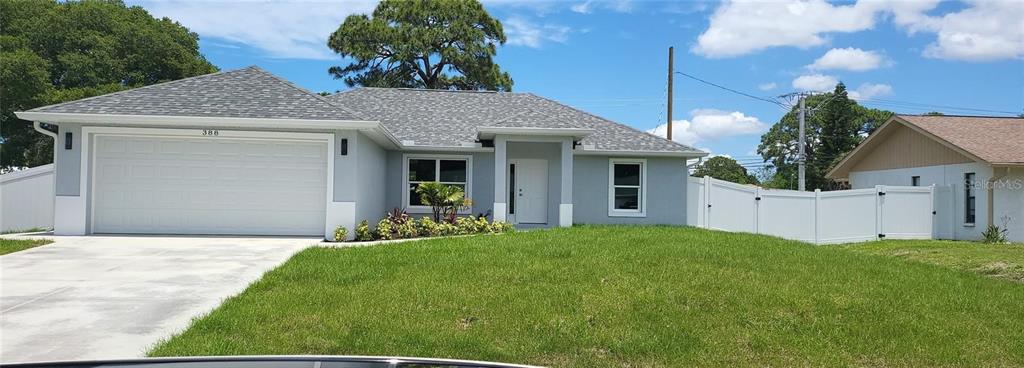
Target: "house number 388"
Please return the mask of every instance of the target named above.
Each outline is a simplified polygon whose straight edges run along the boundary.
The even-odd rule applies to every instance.
[[[219,131],[217,130],[202,130],[202,135],[205,136],[217,136],[219,135]]]

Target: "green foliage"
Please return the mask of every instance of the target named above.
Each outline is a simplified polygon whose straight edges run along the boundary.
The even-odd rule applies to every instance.
[[[337,242],[344,242],[346,239],[348,234],[348,230],[343,226],[337,226],[335,231],[334,234],[334,241]]]
[[[755,176],[747,173],[749,172],[735,160],[729,157],[721,156],[716,156],[702,162],[700,165],[697,165],[692,175],[696,177],[710,176],[716,179],[728,181],[741,184],[752,184],[756,185],[760,183]]]
[[[805,138],[807,159],[806,178],[807,189],[835,190],[835,183],[825,176],[830,169],[867,136],[892,116],[892,112],[862,107],[848,97],[845,85],[839,83],[833,92],[808,97],[806,103],[807,109],[815,111],[806,117],[806,134]],[[761,184],[769,188],[797,189],[799,128],[798,115],[800,107],[796,106],[762,136],[758,152],[773,168],[773,176]]]
[[[459,217],[454,224],[456,228],[456,235],[466,235],[473,234],[477,232],[477,227],[475,222],[473,218],[469,217]]]
[[[439,222],[444,219],[454,223],[458,211],[472,207],[472,201],[466,198],[462,189],[456,186],[442,184],[437,182],[426,182],[418,185],[415,192],[420,196],[423,202],[432,207],[432,215],[435,222]]]
[[[514,232],[515,229],[513,224],[507,222],[501,221],[495,221],[491,223],[490,232],[493,233],[507,233]]]
[[[994,225],[988,225],[986,229],[982,234],[983,242],[991,244],[998,244],[1007,243],[1007,237],[1008,229],[1004,228]]]
[[[418,235],[426,237],[434,237],[443,235],[443,230],[439,223],[434,221],[428,217],[424,217],[420,219],[417,225],[418,229]]]
[[[355,230],[356,232],[355,238],[359,241],[368,241],[373,240],[373,233],[370,228],[367,220],[363,220],[357,225]]]
[[[392,232],[392,223],[388,218],[384,218],[377,222],[375,231],[377,239],[384,240],[389,240],[394,239]]]
[[[0,0],[0,97],[0,163],[0,171],[18,167],[30,167],[52,162],[52,139],[34,131],[31,123],[16,118],[14,112],[144,85],[209,73],[217,69],[199,53],[198,36],[170,19],[156,19],[139,6],[125,6],[121,1],[45,1]]]
[[[348,65],[330,67],[329,73],[351,86],[394,87],[471,90],[511,90],[513,82],[509,74],[503,71],[493,60],[497,46],[506,43],[506,38],[501,23],[490,16],[483,6],[477,0],[384,0],[378,4],[372,15],[350,15],[329,38],[328,46],[344,58],[354,60]]]

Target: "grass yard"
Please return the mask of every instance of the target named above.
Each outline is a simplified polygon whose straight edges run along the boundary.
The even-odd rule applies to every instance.
[[[1024,285],[927,264],[860,252],[843,247],[814,246],[770,237],[678,227],[583,226],[566,229],[422,241],[369,247],[306,249],[206,316],[196,320],[188,330],[157,345],[149,355],[314,354],[396,355],[474,359],[568,367],[770,366],[1024,366]]]
[[[17,240],[0,238],[0,255],[3,255],[20,251],[51,243],[53,242],[49,240]]]
[[[1024,244],[988,244],[972,242],[954,241],[910,240],[890,240],[877,242],[862,243],[846,246],[849,250],[865,253],[897,257],[913,261],[935,264],[960,270],[974,272],[997,278],[1020,282],[1024,282]]]

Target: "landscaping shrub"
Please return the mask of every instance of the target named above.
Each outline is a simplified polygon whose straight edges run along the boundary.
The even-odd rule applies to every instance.
[[[392,232],[392,224],[388,217],[380,220],[377,224],[376,229],[377,239],[384,240],[390,240],[394,238]]]
[[[355,234],[356,240],[361,241],[368,241],[373,240],[373,235],[369,227],[367,220],[362,220],[357,226],[355,230]]]
[[[982,233],[984,243],[997,244],[1007,243],[1007,234],[1008,230],[994,225],[989,225],[986,230]]]
[[[464,235],[510,232],[514,230],[513,225],[501,221],[489,222],[485,216],[479,216],[457,217],[452,224],[446,221],[438,222],[429,217],[424,217],[418,220],[414,219],[403,211],[395,209],[377,223],[375,229],[371,230],[366,220],[360,222],[356,229],[356,240],[362,241],[375,240],[388,240],[421,237],[430,237]]]
[[[337,226],[335,231],[334,234],[334,241],[337,242],[344,242],[346,239],[348,232],[348,231],[345,227],[341,226]]]

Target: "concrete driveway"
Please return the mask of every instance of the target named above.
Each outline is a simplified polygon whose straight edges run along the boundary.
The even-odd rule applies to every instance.
[[[225,298],[237,294],[267,271],[281,264],[296,252],[316,243],[318,239],[298,238],[173,237],[139,236],[55,237],[55,243],[0,257],[0,362],[6,363],[47,360],[141,357],[154,343],[186,328],[192,318],[212,310]]]

